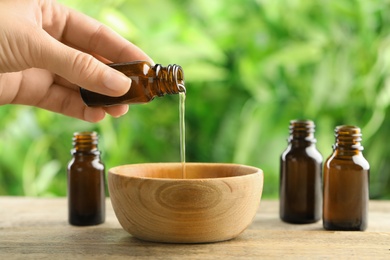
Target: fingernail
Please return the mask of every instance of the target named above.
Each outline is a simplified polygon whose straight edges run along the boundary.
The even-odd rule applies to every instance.
[[[114,91],[119,94],[125,94],[128,90],[130,86],[131,82],[131,79],[120,72],[113,70],[107,70],[104,75],[103,78],[103,83],[105,87]]]
[[[118,118],[124,115],[128,112],[129,108],[129,106],[127,105],[122,105],[122,111],[120,111],[120,112],[117,116],[116,114],[116,118]]]
[[[88,122],[95,123],[100,121],[104,119],[105,115],[105,111],[101,108],[95,108],[97,107],[92,108],[90,107],[86,107],[86,108],[84,111],[84,120]]]

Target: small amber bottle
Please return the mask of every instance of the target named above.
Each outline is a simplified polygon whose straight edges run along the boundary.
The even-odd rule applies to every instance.
[[[288,148],[282,153],[280,161],[280,218],[286,222],[300,224],[316,222],[321,219],[322,209],[322,156],[315,146],[316,140],[314,136],[315,128],[314,122],[310,120],[292,120],[289,127],[290,135],[288,139]]]
[[[105,168],[100,158],[100,152],[97,147],[98,143],[98,136],[96,132],[75,132],[73,138],[73,148],[71,151],[73,157],[68,165],[68,220],[70,224],[79,226],[96,225],[105,222]]]
[[[87,106],[109,106],[123,104],[127,104],[146,103],[158,96],[163,96],[166,94],[177,94],[180,92],[185,92],[184,75],[182,68],[177,65],[169,65],[165,68],[159,64],[152,66],[149,62],[143,61],[137,61],[133,62],[113,64],[107,65],[123,73],[127,76],[132,79],[130,90],[122,96],[118,97],[113,97],[100,94],[80,88],[81,97]]]
[[[337,230],[360,231],[365,230],[367,226],[367,216],[369,196],[369,163],[362,155],[363,146],[360,144],[362,135],[359,127],[347,126],[339,126],[335,128],[336,141],[334,146],[332,155],[327,159],[324,165],[324,189],[323,194],[324,198],[323,211],[323,225],[326,230]]]

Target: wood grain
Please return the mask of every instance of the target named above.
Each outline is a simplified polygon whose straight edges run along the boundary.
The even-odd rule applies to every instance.
[[[339,232],[323,231],[321,222],[305,225],[293,225],[281,222],[278,216],[278,201],[262,200],[254,220],[247,230],[235,239],[224,242],[204,244],[170,244],[146,242],[136,239],[123,230],[115,217],[110,201],[107,199],[107,207],[106,222],[102,225],[87,227],[74,227],[67,224],[67,205],[66,198],[46,198],[0,197],[0,259],[96,259],[227,259],[290,259],[390,259],[390,201],[370,201],[369,208],[369,224],[366,232]]]

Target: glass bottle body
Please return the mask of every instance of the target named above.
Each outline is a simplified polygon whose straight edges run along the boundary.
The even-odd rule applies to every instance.
[[[316,222],[321,219],[322,211],[322,156],[315,146],[314,129],[314,122],[307,120],[295,120],[290,122],[290,134],[288,147],[282,154],[280,160],[280,218],[286,222],[300,224]]]
[[[74,148],[72,152],[73,157],[68,165],[68,220],[70,224],[80,226],[95,225],[103,223],[105,220],[105,168],[100,157],[100,153],[97,148],[97,140],[91,141],[96,137],[96,133],[92,133],[92,138],[89,132],[85,133],[76,133],[74,139]],[[88,142],[96,142],[95,144],[91,144]]]
[[[132,79],[130,90],[122,96],[114,97],[104,95],[80,88],[80,94],[85,104],[89,106],[110,106],[122,104],[129,104],[146,103],[151,101],[156,97],[163,96],[167,94],[177,94],[180,92],[185,92],[184,75],[182,68],[177,65],[169,65],[166,67],[161,66],[160,64],[152,65],[148,62],[144,61],[137,61],[125,63],[111,64],[107,65],[123,73],[127,76]]]
[[[360,129],[354,126],[340,126],[335,129],[336,137],[336,143],[333,148],[333,153],[326,161],[324,165],[324,189],[323,194],[324,198],[323,211],[323,225],[325,229],[330,230],[364,231],[367,227],[367,220],[369,196],[369,171],[370,167],[368,162],[364,157],[362,153],[363,147],[360,145],[361,137]]]

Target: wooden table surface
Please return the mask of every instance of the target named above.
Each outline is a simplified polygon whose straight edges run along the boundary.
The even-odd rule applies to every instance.
[[[365,232],[336,232],[323,230],[321,221],[315,224],[297,225],[287,224],[280,221],[278,215],[278,201],[263,200],[256,216],[250,227],[236,239],[224,242],[205,244],[167,244],[146,242],[133,238],[121,228],[114,214],[109,199],[107,203],[106,222],[101,225],[89,227],[75,227],[67,224],[67,203],[66,198],[55,198],[51,199],[41,198],[7,197],[0,197],[0,259],[117,259],[133,257],[148,259],[255,259],[305,258],[314,259],[320,258],[333,259],[390,259],[390,201],[370,201],[369,226]]]

